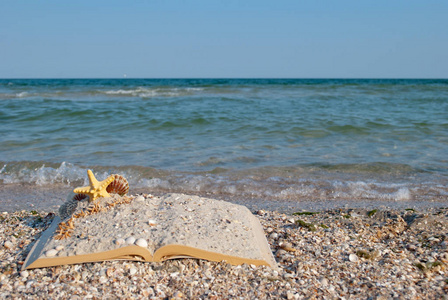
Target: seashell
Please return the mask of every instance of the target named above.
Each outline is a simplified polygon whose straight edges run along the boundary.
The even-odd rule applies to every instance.
[[[21,270],[20,274],[22,277],[27,278],[29,276],[29,272],[26,270],[22,271]]]
[[[74,195],[72,200],[81,201],[86,199],[87,198],[89,197],[85,194],[76,194]]]
[[[135,201],[140,202],[141,202],[145,201],[145,197],[144,197],[141,195],[137,196],[135,199]]]
[[[355,254],[350,254],[349,256],[349,260],[352,262],[358,262],[359,260],[358,256]]]
[[[55,255],[59,252],[55,249],[49,249],[51,250],[46,251],[45,255],[48,257],[52,257],[57,256]]]
[[[13,244],[11,241],[6,241],[3,246],[8,249],[9,249],[13,248],[14,245]]]
[[[131,236],[132,237],[129,237],[124,241],[128,244],[134,244],[134,243],[136,239],[135,237]]]
[[[149,225],[152,226],[156,226],[157,225],[157,221],[153,220],[154,219],[149,219],[148,222]]]
[[[294,248],[293,248],[291,244],[289,243],[282,243],[280,246],[280,248],[289,252],[295,252],[298,250]]]
[[[114,181],[109,184],[106,189],[107,192],[113,194],[117,194],[121,196],[123,196],[128,193],[129,189],[129,184],[127,180],[122,176],[117,174],[113,174],[114,178],[115,177]]]
[[[141,247],[146,248],[148,245],[147,241],[145,239],[141,238],[140,238],[134,243],[137,245]]]
[[[76,197],[74,195],[73,198],[68,198],[70,199],[60,206],[59,210],[59,214],[61,218],[61,220],[63,220],[67,218],[73,214],[75,212],[78,205],[78,201],[73,199]]]
[[[119,238],[115,240],[115,244],[117,245],[121,245],[125,243],[125,240],[123,238]]]

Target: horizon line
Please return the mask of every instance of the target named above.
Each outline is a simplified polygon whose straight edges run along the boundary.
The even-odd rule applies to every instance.
[[[45,80],[50,80],[65,79],[69,80],[92,79],[107,79],[122,80],[145,79],[151,79],[149,80],[159,79],[157,80],[164,79],[170,80],[191,79],[201,80],[208,79],[220,79],[224,80],[237,79],[247,79],[260,80],[269,79],[286,80],[284,79],[293,80],[314,80],[321,79],[332,80],[336,79],[357,80],[424,80],[447,80],[448,77],[444,78],[440,77],[0,77],[0,80],[38,80],[40,79]]]

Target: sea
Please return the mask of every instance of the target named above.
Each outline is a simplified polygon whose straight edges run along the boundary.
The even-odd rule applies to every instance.
[[[448,206],[448,80],[444,79],[124,79],[0,79],[0,211],[12,211],[22,209],[54,209],[65,201],[66,195],[75,187],[88,184],[86,170],[91,169],[100,181],[110,174],[121,174],[129,180],[131,192],[152,194],[177,193],[194,194],[243,204],[253,209],[269,209],[283,211],[352,207],[379,207],[417,208],[424,206]]]

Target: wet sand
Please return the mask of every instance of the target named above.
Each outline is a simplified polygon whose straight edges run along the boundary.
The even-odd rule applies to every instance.
[[[432,208],[448,207],[448,197],[429,200],[413,200],[399,201],[376,199],[365,199],[361,198],[324,200],[307,198],[302,198],[295,200],[290,199],[286,200],[278,200],[242,197],[230,197],[226,195],[207,193],[187,193],[194,195],[216,199],[246,206],[252,211],[256,211],[262,209],[284,213],[300,210],[320,211],[343,208],[388,209],[412,209],[426,210]],[[67,196],[75,187],[65,185],[39,186],[24,184],[0,184],[0,211],[13,212],[23,210],[57,211],[60,206],[66,201]],[[130,194],[140,194],[145,193],[152,194],[156,196],[163,196],[165,192],[142,188],[133,189],[131,186]]]

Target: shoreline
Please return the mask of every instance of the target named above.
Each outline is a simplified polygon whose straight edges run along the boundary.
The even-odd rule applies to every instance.
[[[251,198],[220,194],[203,192],[188,193],[180,191],[155,191],[150,188],[130,188],[130,194],[140,194],[149,193],[156,196],[160,196],[172,193],[179,193],[196,196],[211,198],[225,201],[246,206],[252,211],[263,210],[276,211],[281,213],[285,213],[302,210],[311,211],[322,211],[338,209],[407,209],[416,209],[422,211],[430,211],[433,209],[448,207],[448,198],[444,197],[440,197],[430,200],[389,200],[366,198],[340,199],[330,199],[326,200],[301,197],[297,200],[289,199],[271,199],[255,197]],[[47,186],[39,186],[28,184],[21,184],[0,184],[0,212],[7,212],[11,213],[24,210],[36,210],[48,212],[55,212],[66,200],[67,196],[73,187],[63,184]]]
[[[144,263],[128,261],[112,261],[19,271],[33,242],[51,222],[54,214],[42,211],[17,211],[13,213],[1,213],[0,232],[3,241],[0,247],[0,284],[2,297],[42,298],[69,297],[76,299],[99,297],[127,297],[137,299],[152,297],[159,298],[203,298],[214,299],[234,297],[267,299],[272,298],[296,299],[325,298],[365,299],[369,298],[384,299],[397,297],[403,299],[442,299],[448,291],[448,208],[431,208],[427,210],[377,208],[376,210],[345,208],[317,212],[293,211],[283,213],[261,209],[253,212],[260,222],[278,264],[278,270],[248,265],[232,266],[224,262],[217,263],[191,259],[182,259],[158,263]]]

